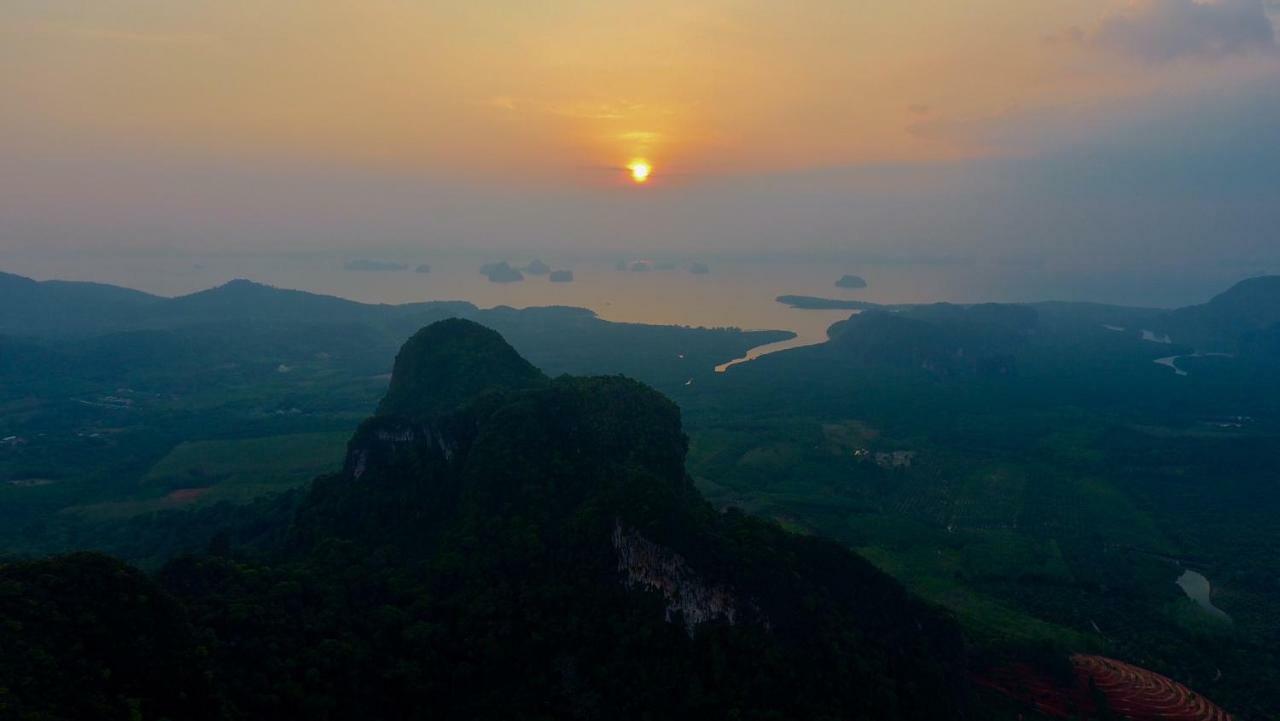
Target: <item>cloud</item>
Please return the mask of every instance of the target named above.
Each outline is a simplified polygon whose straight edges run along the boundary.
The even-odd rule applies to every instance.
[[[506,111],[520,110],[577,119],[598,120],[623,120],[648,109],[644,104],[623,100],[575,100],[549,101],[526,97],[516,97],[503,95],[488,98],[483,104],[495,109]]]
[[[1276,50],[1275,30],[1268,16],[1268,3],[1264,0],[1133,0],[1124,8],[1108,14],[1086,38],[1089,44],[1151,62],[1165,62],[1185,58],[1215,58]]]
[[[38,24],[22,25],[12,28],[15,34],[23,34],[54,37],[61,37],[102,42],[164,46],[197,45],[208,45],[218,42],[218,37],[207,33],[152,32],[141,32],[132,30],[92,26],[79,26],[43,23]],[[2,32],[8,32],[11,28],[2,28]]]

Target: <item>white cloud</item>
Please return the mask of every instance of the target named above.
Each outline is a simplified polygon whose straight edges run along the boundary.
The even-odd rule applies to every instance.
[[[1214,58],[1260,52],[1273,52],[1277,49],[1274,26],[1268,16],[1268,3],[1260,0],[1134,0],[1125,7],[1106,16],[1086,39],[1090,44],[1152,62],[1162,62],[1185,58]]]

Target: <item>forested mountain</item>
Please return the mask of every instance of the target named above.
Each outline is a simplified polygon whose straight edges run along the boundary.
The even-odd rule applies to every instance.
[[[896,312],[867,310],[831,327],[828,352],[865,363],[894,365],[905,368],[918,368],[939,376],[972,375],[1005,375],[1015,372],[1013,352],[1026,344],[1027,336],[1037,324],[1037,313],[1029,306],[988,304],[973,306],[939,304],[906,308]]]
[[[296,513],[287,541],[253,560],[218,542],[204,555],[174,560],[152,582],[106,560],[83,556],[0,566],[0,627],[6,635],[6,681],[0,684],[0,708],[33,719],[77,718],[90,702],[97,718],[374,719],[429,718],[820,718],[941,719],[967,717],[962,645],[956,624],[843,547],[735,513],[717,513],[701,498],[683,467],[687,444],[676,405],[642,384],[619,377],[549,379],[524,361],[494,331],[454,319],[425,328],[403,347],[380,412],[356,431],[341,472],[318,479]],[[48,643],[50,639],[79,639],[88,624],[100,638],[84,655]],[[90,600],[105,591],[108,605]]]
[[[1280,276],[1259,276],[1241,281],[1203,304],[1185,307],[1170,312],[1159,321],[1159,327],[1179,342],[1194,345],[1199,351],[1232,353],[1250,349],[1247,340],[1261,333],[1275,333],[1280,323]]]
[[[112,325],[0,337],[0,556],[16,559],[78,549],[100,549],[158,574],[150,578],[97,556],[10,562],[1,579],[8,605],[9,633],[92,622],[94,606],[52,603],[66,589],[113,588],[122,600],[165,594],[179,611],[157,656],[196,673],[135,667],[178,693],[144,698],[136,674],[104,672],[115,660],[109,626],[90,653],[5,637],[5,647],[30,649],[7,670],[8,707],[52,713],[39,684],[81,684],[101,708],[155,710],[196,697],[213,718],[389,717],[460,688],[471,706],[447,706],[453,717],[517,716],[542,703],[555,718],[654,708],[668,716],[748,706],[800,718],[849,707],[878,719],[925,709],[897,703],[906,677],[946,715],[965,708],[969,718],[1107,717],[1097,690],[1125,705],[1151,690],[1176,695],[1175,712],[1220,719],[1218,702],[1242,719],[1267,719],[1277,700],[1276,546],[1280,467],[1270,449],[1280,437],[1280,346],[1265,307],[1269,281],[1260,278],[1207,303],[1240,349],[1231,357],[1203,354],[1192,336],[1162,323],[1209,310],[1168,311],[1085,303],[874,305],[831,327],[829,342],[768,355],[717,374],[714,366],[786,334],[610,323],[578,308],[482,309],[461,302],[376,306],[239,282],[181,299],[140,299]],[[899,589],[881,571],[954,616],[966,638],[962,655],[954,624]],[[681,409],[632,380],[563,376],[623,373],[659,389]],[[1132,708],[1169,708],[1163,695]],[[28,296],[47,285],[17,280]]]

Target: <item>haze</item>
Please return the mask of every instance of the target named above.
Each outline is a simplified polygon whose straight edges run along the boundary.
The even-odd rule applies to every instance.
[[[1273,26],[1280,7],[1264,0],[983,0],[971,2],[666,2],[450,3],[395,0],[181,3],[138,0],[9,1],[0,10],[0,249],[6,254],[134,250],[208,252],[427,249],[497,252],[758,254],[863,258],[968,257],[1175,276],[1244,276],[1279,267],[1275,232],[1280,209],[1280,61]],[[653,166],[647,183],[635,184],[627,167],[639,158]]]

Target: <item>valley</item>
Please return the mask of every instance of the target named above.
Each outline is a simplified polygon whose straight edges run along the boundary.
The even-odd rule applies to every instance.
[[[679,405],[690,441],[688,469],[697,488],[718,509],[764,518],[792,532],[834,539],[957,619],[968,641],[972,674],[1033,658],[1086,653],[1133,663],[1205,693],[1241,718],[1261,718],[1271,703],[1280,621],[1274,612],[1276,535],[1265,520],[1280,509],[1279,467],[1265,451],[1280,432],[1280,375],[1251,340],[1214,342],[1239,354],[1231,363],[1201,364],[1196,346],[1152,343],[1133,330],[1162,320],[1158,310],[1086,305],[964,306],[930,305],[861,310],[832,326],[829,342],[767,354],[717,373],[717,364],[784,339],[786,334],[617,324],[577,309],[487,309],[454,302],[375,307],[238,282],[191,299],[147,301],[114,317],[98,298],[99,327],[34,334],[26,327],[0,341],[4,413],[0,417],[0,544],[14,558],[96,548],[152,570],[223,543],[251,558],[283,543],[316,478],[341,471],[346,440],[395,381],[388,364],[404,336],[436,319],[466,317],[501,331],[515,349],[546,374],[622,373],[657,387]],[[1189,558],[1214,582],[1211,605],[1174,583],[1184,571],[1166,559]],[[1173,346],[1196,372],[1180,376],[1156,363]]]

